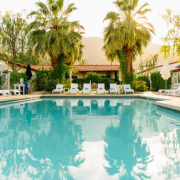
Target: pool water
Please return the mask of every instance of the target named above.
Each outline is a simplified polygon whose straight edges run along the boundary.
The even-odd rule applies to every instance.
[[[15,179],[29,180],[33,179],[54,180],[73,180],[71,179],[80,180],[139,180],[143,179],[162,180],[180,180],[180,114],[162,109],[156,106],[153,101],[149,101],[144,99],[43,99],[41,100],[2,105],[0,107],[0,180]]]

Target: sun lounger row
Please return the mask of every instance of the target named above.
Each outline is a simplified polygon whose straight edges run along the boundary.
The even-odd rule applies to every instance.
[[[120,94],[118,93],[120,93],[120,89],[118,87],[116,83],[111,83],[110,85],[109,94],[114,93]],[[83,90],[81,91],[84,95],[84,93],[88,93],[91,94],[92,88],[91,90],[91,85],[90,83],[87,83],[83,84]],[[97,94],[102,93],[106,94],[105,84],[103,83],[98,83],[98,86],[96,92]],[[57,93],[61,93],[65,92],[65,89],[64,89],[62,84],[58,84],[57,86],[56,84],[56,90],[55,88],[52,92],[52,94]],[[78,88],[78,84],[74,83],[71,84],[71,89],[68,90],[68,93],[78,93],[80,92]],[[124,85],[123,91],[125,94],[128,93],[133,93],[134,95],[134,91],[135,90],[131,89],[130,85]]]
[[[12,94],[15,95],[20,95],[20,92],[17,90],[0,90],[0,94],[4,96],[11,96]]]
[[[157,94],[162,95],[160,94],[169,95],[173,94],[180,95],[180,86],[176,89],[166,89],[162,90],[164,89],[159,90]]]

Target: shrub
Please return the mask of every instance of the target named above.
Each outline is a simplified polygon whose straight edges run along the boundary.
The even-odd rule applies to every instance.
[[[3,81],[3,77],[4,76],[0,75],[0,89],[2,89]]]
[[[90,80],[92,84],[95,83],[96,83],[96,84],[101,82],[102,80],[101,76],[99,74],[92,72],[90,74],[89,72],[86,78],[85,77],[86,82],[90,82]]]
[[[43,70],[41,71],[37,71],[36,74],[36,81],[35,79],[36,83],[36,90],[39,91],[45,90],[47,86],[48,78],[48,71]]]
[[[69,66],[66,65],[66,64],[62,64],[58,66],[54,69],[55,70],[49,72],[49,79],[52,80],[58,80],[60,84],[61,82],[61,84],[65,83],[66,79],[66,75],[69,71],[70,70]]]
[[[138,75],[137,80],[141,80],[145,82],[147,87],[148,87],[148,91],[150,88],[150,78],[149,77],[145,75],[140,75],[142,76],[139,76]]]
[[[114,79],[106,78],[102,78],[101,83],[104,83],[105,85],[105,89],[107,89],[107,91],[110,87],[110,83],[115,83],[115,80]]]
[[[165,81],[161,76],[160,72],[158,71],[157,71],[151,74],[151,87],[152,89],[150,90],[154,91],[158,91],[160,89],[165,89]],[[172,74],[171,76],[167,81],[167,88],[170,89],[171,89],[172,83]]]
[[[71,82],[76,83],[78,83],[79,87],[79,89],[82,89],[83,87],[84,82],[85,83],[89,83],[90,81],[89,82],[85,79],[79,78],[80,79],[75,79]]]
[[[131,88],[135,90],[136,91],[138,91],[143,92],[148,90],[148,87],[146,86],[146,82],[141,80],[134,80],[133,82],[132,80],[131,87]]]
[[[12,88],[14,84],[20,83],[20,79],[23,78],[25,83],[26,82],[28,81],[26,74],[27,73],[21,73],[13,72],[11,73],[10,74],[10,85]]]
[[[58,80],[48,80],[46,88],[46,91],[51,91],[56,88],[57,83],[58,85]]]

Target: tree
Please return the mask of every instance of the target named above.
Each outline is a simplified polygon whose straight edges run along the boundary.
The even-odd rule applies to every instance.
[[[164,44],[161,48],[161,52],[164,54],[164,58],[166,58],[170,56],[172,51],[173,56],[175,53],[175,51],[180,59],[180,14],[174,14],[172,10],[167,9],[166,13],[163,17],[167,24],[167,25],[171,27],[168,31],[166,36],[167,37],[163,38],[165,45]]]
[[[151,68],[155,67],[157,65],[158,59],[158,54],[153,54],[155,55],[150,55],[149,57],[145,58],[144,62],[143,60],[140,61],[139,68],[140,72],[144,70],[150,70],[146,72],[146,75],[149,75]]]
[[[77,22],[79,21],[74,21],[70,22],[69,17],[76,8],[74,4],[72,3],[65,7],[65,0],[47,0],[47,5],[41,2],[37,2],[38,10],[36,11],[32,11],[28,16],[34,17],[34,21],[30,23],[29,28],[31,30],[29,38],[29,42],[33,45],[36,53],[48,54],[51,59],[52,65],[54,68],[61,64],[65,62],[69,65],[73,64],[77,60],[81,59],[83,46],[82,43],[82,33],[83,27]]]
[[[108,25],[104,31],[104,43],[105,43],[104,47],[105,53],[107,57],[111,62],[117,59],[120,61],[121,74],[123,82],[127,84],[127,78],[132,75],[133,71],[133,65],[132,67],[133,60],[137,54],[141,53],[143,48],[147,46],[147,45],[151,39],[151,34],[155,32],[152,24],[146,21],[147,19],[145,14],[151,10],[146,8],[149,5],[146,3],[138,9],[137,8],[139,0],[116,0],[114,3],[118,9],[118,12],[109,12],[105,17],[104,21],[109,21]]]
[[[19,57],[19,53],[21,53],[25,51],[26,50],[27,40],[26,36],[27,34],[27,25],[26,20],[22,18],[20,14],[10,14],[8,11],[4,16],[0,16],[2,23],[1,21],[0,28],[0,43],[3,48],[3,52],[0,53],[0,57],[5,59],[7,60],[11,60],[12,62],[12,66],[13,72],[17,72],[19,70],[17,67],[17,62],[21,62],[21,60]]]

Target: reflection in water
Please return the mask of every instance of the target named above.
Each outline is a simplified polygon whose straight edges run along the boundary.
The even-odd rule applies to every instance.
[[[178,179],[180,176],[180,142],[179,115],[157,108],[152,102],[144,100],[118,99],[104,100],[106,99],[54,99],[52,100],[44,100],[37,102],[25,103],[2,106],[0,106],[0,174],[1,179],[58,179],[99,180],[124,179],[128,180],[133,179]]]
[[[124,103],[127,106],[123,106],[121,112],[121,119],[120,124],[117,128],[111,127],[107,128],[106,133],[106,135],[104,139],[107,144],[107,146],[105,149],[106,154],[105,157],[109,163],[109,167],[105,167],[110,175],[112,175],[119,174],[119,178],[122,179],[134,179],[138,178],[143,179],[148,179],[149,177],[146,173],[146,168],[148,163],[152,162],[152,157],[150,157],[150,153],[148,149],[147,144],[142,142],[142,139],[138,134],[133,123],[133,116],[135,116],[135,111],[134,106],[130,106],[129,104],[131,103],[129,101]]]

